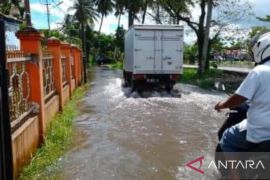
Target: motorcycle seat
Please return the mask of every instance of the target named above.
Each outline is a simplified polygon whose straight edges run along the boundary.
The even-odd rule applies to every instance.
[[[270,152],[270,140],[266,140],[268,141],[264,141],[260,143],[258,143],[253,149],[252,147],[251,151],[256,152]]]

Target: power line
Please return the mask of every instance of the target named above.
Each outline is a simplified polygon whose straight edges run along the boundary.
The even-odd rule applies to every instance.
[[[47,21],[48,27],[49,32],[51,30],[51,26],[50,25],[51,21],[50,16],[51,16],[50,11],[50,6],[53,4],[49,3],[49,0],[46,0],[46,3],[44,4],[40,2],[42,4],[46,6]],[[54,6],[60,9],[60,11],[64,12],[63,11],[63,10],[58,6],[64,2],[62,1],[55,3]],[[52,0],[52,2],[56,2],[53,0]]]

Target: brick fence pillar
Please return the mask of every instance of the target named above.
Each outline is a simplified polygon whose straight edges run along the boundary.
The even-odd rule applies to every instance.
[[[77,60],[76,58],[77,68],[78,83],[79,87],[82,83],[83,71],[83,65],[82,52],[80,48],[76,47],[76,52]]]
[[[78,62],[77,64],[78,60],[78,55],[77,55],[78,53],[77,52],[76,45],[72,45],[71,48],[71,53],[73,57],[74,67],[74,73],[76,85],[77,88],[79,86],[79,82],[78,71]]]
[[[30,95],[29,100],[37,103],[39,106],[40,111],[39,112],[39,125],[40,137],[40,141],[43,142],[44,138],[45,128],[44,107],[45,107],[44,103],[43,82],[42,56],[42,49],[41,42],[42,36],[38,31],[33,28],[27,28],[27,29],[20,31],[18,31],[16,35],[20,39],[20,43],[21,49],[24,53],[29,53],[34,55],[34,61],[30,63],[27,63],[26,68],[29,74],[30,86]]]
[[[54,37],[52,37],[47,40],[47,45],[48,49],[51,53],[53,57],[53,70],[55,83],[55,87],[56,91],[59,95],[60,101],[60,106],[59,108],[61,112],[63,109],[64,104],[63,101],[63,90],[62,77],[62,73],[61,56],[61,44],[60,40]]]
[[[69,85],[69,91],[70,97],[72,93],[71,88],[72,85],[71,84],[72,77],[71,64],[71,48],[69,44],[67,43],[62,43],[61,46],[62,56],[63,54],[66,58],[66,67],[67,77],[67,81]]]

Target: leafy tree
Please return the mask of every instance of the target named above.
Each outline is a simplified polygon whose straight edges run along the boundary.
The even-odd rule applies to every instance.
[[[215,38],[215,39],[211,41],[211,47],[212,51],[217,52],[222,52],[224,50],[225,46],[224,40],[219,37]]]
[[[3,3],[0,3],[0,12],[6,15],[9,15],[10,13],[11,8],[12,4],[8,1],[4,1]]]
[[[0,12],[6,15],[12,15],[20,19],[23,19],[24,14],[25,10],[24,5],[20,2],[22,1],[16,0],[5,0],[0,3]],[[19,14],[10,14],[12,8],[16,8],[17,9]]]
[[[124,40],[125,32],[126,32],[122,26],[120,27],[118,27],[115,34],[115,38],[114,42],[117,47],[118,47],[121,52],[125,51],[124,50]]]
[[[167,13],[162,7],[160,2],[158,1],[153,1],[153,4],[152,2],[150,9],[151,7],[151,12],[148,12],[148,16],[149,14],[156,23],[157,24],[163,24],[163,22],[165,22],[167,18],[165,17],[168,17]]]
[[[80,36],[80,34],[79,27],[80,27],[79,22],[76,21],[75,23],[73,20],[73,16],[69,14],[66,14],[64,18],[64,20],[60,29],[61,33],[62,31],[64,35],[65,35],[68,42],[70,43],[77,44],[81,45],[81,42],[77,40]]]
[[[63,41],[67,40],[64,34],[63,34],[57,30],[50,30],[50,31],[47,29],[43,29],[39,31],[42,32],[44,34],[45,38],[46,39],[47,39],[53,36],[54,37],[55,37],[61,40],[62,41]]]
[[[250,38],[251,38],[258,34],[258,33],[265,32],[269,32],[270,30],[270,28],[263,26],[255,26],[257,27],[252,27],[252,28],[248,35],[249,37]]]
[[[195,64],[196,58],[197,60],[198,49],[196,45],[197,44],[193,44],[191,45],[184,45],[184,57],[185,63],[190,64]]]
[[[257,17],[257,19],[259,19],[261,21],[270,22],[270,15],[265,15],[267,16],[263,18],[261,17]]]

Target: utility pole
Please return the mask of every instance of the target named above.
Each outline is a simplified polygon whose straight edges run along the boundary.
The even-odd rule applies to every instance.
[[[47,17],[48,29],[50,33],[50,12],[49,7],[50,3],[49,5],[48,0],[46,0],[46,3],[45,3],[47,11]]]
[[[30,5],[29,0],[24,0],[25,11],[25,15],[26,25],[29,27],[33,26],[32,25],[31,20]]]

